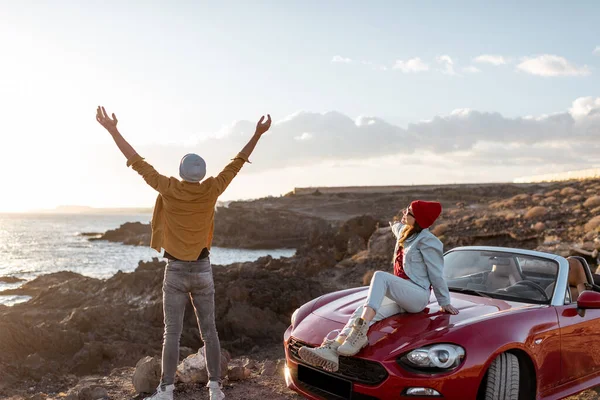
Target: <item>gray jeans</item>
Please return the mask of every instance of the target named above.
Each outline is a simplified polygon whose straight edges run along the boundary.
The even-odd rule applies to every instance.
[[[220,345],[215,323],[214,286],[211,264],[209,257],[201,260],[190,262],[169,260],[166,267],[163,285],[163,302],[165,330],[164,335],[162,357],[162,374],[161,385],[173,385],[179,357],[179,348],[185,310],[187,303],[191,299],[197,319],[201,336],[205,346],[205,350],[208,374],[210,380],[220,380],[220,364],[221,360]]]
[[[355,318],[360,317],[363,311],[366,306],[373,308],[377,312],[370,325],[396,314],[405,312],[414,313],[422,311],[428,305],[430,292],[417,285],[411,281],[404,279],[383,271],[376,271],[372,278],[367,298],[364,306],[361,306],[356,309],[349,321],[339,334],[341,335],[348,336],[352,328],[353,322]]]

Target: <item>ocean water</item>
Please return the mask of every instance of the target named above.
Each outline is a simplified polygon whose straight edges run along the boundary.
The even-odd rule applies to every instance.
[[[149,261],[154,257],[160,257],[160,253],[148,247],[142,246],[130,246],[102,241],[90,241],[80,233],[87,232],[96,232],[101,233],[118,227],[125,222],[150,222],[151,214],[119,215],[89,214],[0,214],[0,277],[9,276],[30,280],[40,275],[61,271],[71,271],[95,278],[108,278],[118,271],[129,272],[134,271],[140,260]],[[257,250],[233,249],[213,247],[211,251],[211,260],[213,264],[224,265],[236,262],[252,261],[269,254],[275,258],[293,256],[295,249]],[[25,296],[0,296],[0,304],[10,305],[29,299]],[[22,283],[9,284],[0,282],[0,290],[19,287]]]

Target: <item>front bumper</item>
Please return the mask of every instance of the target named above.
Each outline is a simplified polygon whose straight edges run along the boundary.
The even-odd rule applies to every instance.
[[[432,376],[422,375],[415,375],[403,370],[393,359],[392,361],[377,363],[385,368],[387,374],[380,382],[373,384],[359,383],[356,379],[352,379],[352,400],[422,399],[475,399],[479,386],[478,374],[470,374],[458,371],[449,374]],[[290,348],[290,343],[294,344],[297,339],[291,337],[291,326],[284,335],[284,342],[286,358],[285,376],[287,387],[311,400],[342,400],[346,399],[321,390],[317,383],[302,381],[298,378],[298,365],[305,365]],[[441,396],[412,396],[406,395],[407,388],[431,388],[438,392]],[[348,378],[338,373],[329,373],[323,370],[310,367],[322,375],[323,379],[332,378],[330,379]]]

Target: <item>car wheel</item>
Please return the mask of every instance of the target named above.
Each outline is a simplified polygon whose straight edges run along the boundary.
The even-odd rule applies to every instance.
[[[518,359],[514,354],[504,353],[498,356],[492,363],[487,374],[485,389],[485,400],[519,400],[519,386],[520,372]]]

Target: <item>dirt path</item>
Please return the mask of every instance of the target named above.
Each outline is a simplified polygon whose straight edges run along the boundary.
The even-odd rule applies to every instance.
[[[261,376],[255,371],[249,379],[242,381],[225,383],[224,391],[226,399],[239,400],[300,400],[304,398],[286,388],[282,370],[275,375],[271,377]],[[132,383],[132,378],[135,368],[127,368],[114,369],[109,376],[95,376],[85,377],[89,381],[93,381],[108,390],[108,399],[115,400],[142,400],[145,396],[136,393]],[[178,400],[208,400],[208,391],[203,385],[178,383],[176,387],[174,398]],[[33,393],[26,396],[12,396],[5,399],[7,400],[64,400],[66,393],[62,393],[33,396]],[[566,400],[599,400],[600,396],[595,390],[589,390],[577,395],[566,398]]]
[[[223,389],[227,399],[244,400],[258,399],[256,400],[300,400],[304,398],[289,390],[286,386],[282,371],[278,371],[274,376],[261,376],[257,371],[253,371],[251,377],[243,381],[231,382],[226,382]],[[92,376],[84,377],[85,381],[105,388],[108,393],[108,399],[115,400],[142,400],[147,394],[141,395],[137,394],[132,383],[132,377],[136,368],[130,367],[114,369],[109,376]],[[189,384],[177,383],[174,398],[178,400],[209,400],[208,389],[200,384]],[[2,399],[9,400],[64,400],[67,395],[67,392],[55,393],[32,393],[17,395]]]
[[[299,400],[303,398],[287,388],[282,373],[271,377],[261,376],[254,372],[248,380],[227,383],[224,388],[226,399],[247,400],[253,399],[268,400]],[[119,370],[115,370],[111,376],[106,378],[108,386],[114,387],[109,392],[110,399],[119,400],[129,400],[131,399],[140,400],[144,397],[136,394],[132,384],[133,368],[126,368]],[[208,400],[208,390],[201,385],[193,384],[177,384],[174,398],[178,400]]]

